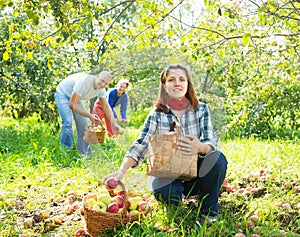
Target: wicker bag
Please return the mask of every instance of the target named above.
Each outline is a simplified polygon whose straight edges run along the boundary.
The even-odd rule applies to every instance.
[[[86,200],[91,197],[88,194],[83,200],[84,215],[85,223],[85,227],[86,231],[91,237],[95,237],[103,235],[103,230],[111,228],[116,228],[120,227],[125,224],[140,220],[148,214],[150,210],[141,211],[132,213],[128,212],[128,206],[126,205],[128,197],[124,184],[120,181],[118,181],[120,186],[121,186],[124,194],[123,205],[122,213],[118,213],[104,212],[96,210],[90,209],[86,204]],[[110,191],[110,195],[112,195],[111,193]]]
[[[105,129],[101,122],[100,124],[100,130],[96,129],[96,127],[98,128],[99,126],[90,125],[85,128],[85,131],[83,139],[88,143],[91,144],[104,143],[105,137]],[[99,120],[100,120],[98,116],[96,114],[96,118],[97,116]]]
[[[170,128],[170,132],[167,134],[156,134],[150,137],[149,138],[148,160],[147,169],[147,174],[151,176],[159,177],[164,178],[174,178],[188,181],[196,177],[197,177],[197,154],[191,155],[183,155],[176,147],[177,140],[182,136],[181,124],[173,122]],[[177,130],[177,134],[173,131],[176,124]]]

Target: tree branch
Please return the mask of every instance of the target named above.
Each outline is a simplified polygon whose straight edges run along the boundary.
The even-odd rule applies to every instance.
[[[103,41],[105,37],[108,33],[115,23],[124,12],[136,1],[134,0],[130,0],[132,1],[126,1],[122,2],[125,3],[129,2],[129,3],[120,13],[113,21],[110,25],[105,32],[103,36],[99,42],[98,45],[100,45],[102,41]],[[117,5],[120,6],[120,4]]]
[[[166,14],[159,20],[153,25],[156,25],[163,21],[167,16],[172,16],[170,15],[179,5],[183,4],[181,3],[185,1],[183,0],[181,0],[177,5]],[[140,35],[146,31],[151,27],[149,25],[146,29],[138,33],[134,38],[135,39],[140,36]]]

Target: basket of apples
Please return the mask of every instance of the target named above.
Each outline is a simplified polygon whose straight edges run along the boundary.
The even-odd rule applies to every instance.
[[[147,198],[132,194],[127,192],[125,187],[123,183],[119,181],[114,178],[109,178],[107,181],[106,192],[93,193],[86,196],[83,200],[84,214],[86,231],[90,236],[95,237],[101,235],[104,229],[121,227],[123,225],[135,221],[139,220],[144,217],[149,213],[151,209],[151,205]],[[122,188],[117,192],[115,192],[115,189],[119,186]]]
[[[85,129],[84,137],[83,138],[87,143],[91,144],[104,143],[105,137],[105,133],[106,131],[103,125],[101,124],[96,126],[92,125],[88,125]]]

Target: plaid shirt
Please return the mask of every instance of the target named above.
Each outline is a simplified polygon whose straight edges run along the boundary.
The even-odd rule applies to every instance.
[[[217,142],[217,138],[215,135],[211,122],[209,108],[205,103],[199,102],[198,106],[195,110],[191,109],[186,111],[182,116],[181,122],[179,119],[174,113],[169,106],[169,113],[160,112],[154,109],[149,113],[147,118],[143,126],[140,137],[134,142],[125,155],[137,160],[137,164],[134,166],[138,166],[145,158],[147,152],[148,144],[148,138],[156,133],[161,134],[167,134],[173,121],[177,121],[181,124],[182,130],[183,135],[193,135],[199,138],[200,142],[208,144],[212,146],[214,150],[216,150]],[[176,125],[175,128],[176,131]]]

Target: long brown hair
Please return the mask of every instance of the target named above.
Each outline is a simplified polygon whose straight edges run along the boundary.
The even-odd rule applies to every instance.
[[[155,102],[155,106],[158,110],[159,111],[168,112],[168,108],[166,107],[167,103],[167,99],[168,97],[167,93],[164,88],[164,84],[166,83],[166,79],[168,76],[171,70],[174,70],[179,69],[184,71],[188,80],[188,86],[187,91],[185,97],[189,100],[191,105],[193,109],[196,109],[199,103],[194,86],[193,86],[191,74],[187,67],[184,66],[179,64],[173,64],[175,65],[170,65],[162,71],[161,75],[160,76],[160,85],[158,97],[157,101]]]

